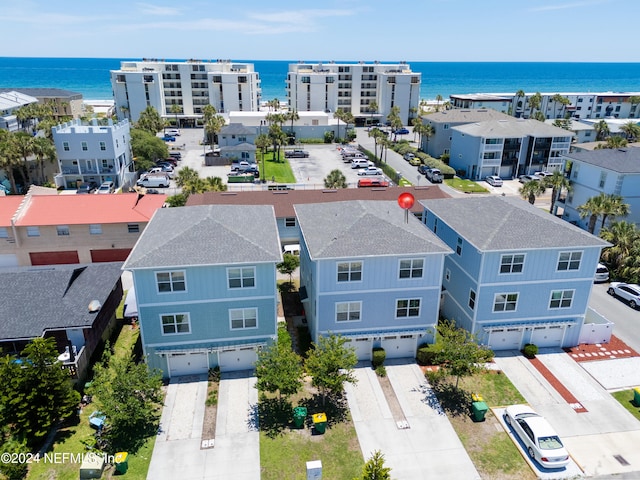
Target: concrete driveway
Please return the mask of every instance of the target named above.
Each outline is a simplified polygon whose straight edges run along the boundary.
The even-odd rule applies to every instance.
[[[400,364],[389,360],[386,370],[409,428],[400,428],[394,419],[375,372],[368,366],[361,366],[355,369],[355,375],[358,381],[355,385],[346,384],[347,397],[363,456],[367,460],[375,450],[379,450],[385,455],[385,465],[391,468],[391,477],[406,480],[421,480],[427,478],[456,480],[461,479],[474,480],[480,477],[447,417],[440,407],[422,372],[415,363]]]
[[[259,436],[257,426],[257,391],[254,387],[256,379],[247,372],[234,372],[222,375],[218,396],[218,406],[216,422],[216,436],[213,449],[208,445],[203,445],[202,432],[207,385],[207,376],[190,376],[173,378],[168,387],[159,430],[147,476],[147,480],[229,480],[258,480],[260,475]]]

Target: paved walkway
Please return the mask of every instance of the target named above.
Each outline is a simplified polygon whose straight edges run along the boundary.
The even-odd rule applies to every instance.
[[[410,428],[400,429],[394,420],[374,371],[368,366],[357,367],[354,374],[358,380],[356,385],[346,384],[346,390],[349,405],[364,459],[368,459],[375,450],[380,450],[385,456],[385,465],[391,468],[391,477],[403,480],[421,480],[425,478],[474,480],[480,477],[448,419],[440,407],[418,366],[414,363],[406,364],[397,364],[388,360],[387,373]]]
[[[207,386],[206,376],[177,377],[168,385],[160,427],[147,476],[147,480],[229,480],[258,480],[260,475],[259,438],[256,421],[257,391],[254,387],[256,379],[245,372],[224,373],[219,387],[215,447],[201,450],[201,441]]]

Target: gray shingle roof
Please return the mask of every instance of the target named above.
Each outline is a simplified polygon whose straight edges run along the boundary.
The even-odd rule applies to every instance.
[[[0,325],[0,339],[19,339],[40,337],[45,330],[59,329],[71,327],[78,328],[92,326],[97,313],[90,313],[88,307],[91,300],[97,300],[104,305],[121,275],[122,262],[113,263],[97,263],[86,265],[58,265],[40,269],[19,269],[4,272],[0,277],[0,303],[2,310]],[[73,282],[69,282],[74,276],[74,271],[80,272]]]
[[[518,119],[512,118],[508,120],[492,120],[453,127],[451,128],[468,135],[486,138],[512,138],[528,136],[539,137],[565,137],[574,136],[573,132],[532,119]]]
[[[424,206],[448,225],[480,251],[497,251],[523,249],[543,249],[547,248],[605,246],[610,245],[601,239],[516,197],[492,196],[482,197],[470,197],[441,200],[426,200],[421,202]]]
[[[627,147],[618,149],[601,149],[589,151],[582,151],[570,153],[565,155],[566,158],[579,161],[620,173],[627,173],[636,174],[640,173],[640,148],[634,147]]]
[[[245,152],[256,151],[256,145],[244,142],[239,144],[231,146],[224,146],[220,147],[220,152]]]
[[[125,262],[124,269],[186,266],[191,265],[218,265],[238,263],[280,262],[282,257],[273,207],[264,205],[247,206],[237,205],[207,205],[201,206],[158,209]]]
[[[256,134],[257,128],[249,126],[245,126],[241,123],[232,123],[223,127],[222,127],[220,131],[220,135],[252,135]]]
[[[294,206],[302,233],[312,259],[338,258],[412,254],[451,253],[450,249],[414,216],[410,214],[405,224],[405,213],[395,201],[365,201],[359,200],[348,202],[333,202],[318,204],[298,204]]]
[[[0,88],[0,92],[2,92],[14,90],[33,97],[39,97],[43,98],[46,97],[59,98],[82,97],[82,93],[62,89],[54,88],[49,88],[45,87],[41,88],[35,87],[33,88],[18,88],[12,89]]]
[[[457,123],[461,124],[468,123],[473,123],[482,121],[502,119],[508,119],[513,118],[508,115],[491,108],[479,109],[473,109],[453,108],[455,109],[444,110],[440,112],[431,113],[424,118],[425,122],[434,123]]]

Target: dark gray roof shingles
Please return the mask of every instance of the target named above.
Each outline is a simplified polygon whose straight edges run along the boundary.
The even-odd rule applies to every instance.
[[[566,158],[576,160],[619,173],[640,174],[640,148],[634,147],[626,147],[617,149],[601,149],[589,151],[582,151],[570,153],[565,155]]]

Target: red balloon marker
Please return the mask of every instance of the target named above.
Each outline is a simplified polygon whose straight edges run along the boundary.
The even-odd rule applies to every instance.
[[[398,200],[397,200],[400,207],[405,210],[405,223],[408,223],[408,214],[409,210],[414,206],[415,200],[414,196],[410,192],[406,192],[399,195]]]

